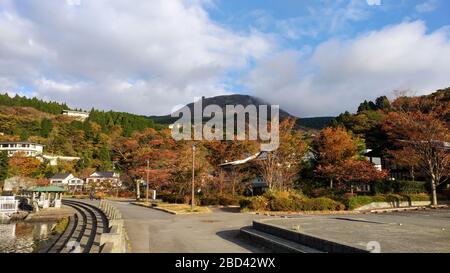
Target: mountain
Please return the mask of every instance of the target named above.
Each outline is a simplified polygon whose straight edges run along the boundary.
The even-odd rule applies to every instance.
[[[270,115],[270,103],[267,102],[259,98],[247,95],[234,94],[232,95],[225,95],[207,98],[203,97],[202,100],[202,104],[203,108],[204,108],[210,105],[217,105],[222,108],[224,114],[225,112],[226,105],[241,105],[245,107],[249,105],[255,105],[258,110],[260,105],[267,105],[269,106],[267,111]],[[334,117],[321,117],[303,118],[299,118],[293,115],[282,109],[281,108],[279,113],[281,121],[287,118],[293,118],[297,119],[297,124],[299,128],[306,129],[321,129],[327,126]],[[174,118],[169,115],[165,115],[163,116],[152,116],[148,117],[156,123],[161,124],[170,124],[175,122],[179,118]],[[192,114],[194,110],[194,103],[190,103],[186,105],[190,110]],[[204,119],[208,121],[208,118]]]

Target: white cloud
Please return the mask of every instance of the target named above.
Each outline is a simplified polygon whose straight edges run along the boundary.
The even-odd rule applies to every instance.
[[[190,102],[194,96],[223,94],[227,92],[223,78],[227,71],[246,68],[250,63],[263,57],[275,45],[269,37],[256,31],[248,33],[237,33],[218,25],[209,18],[203,6],[214,4],[207,0],[170,0],[136,1],[114,0],[81,1],[75,0],[23,1],[19,4],[9,0],[0,0],[0,84],[6,83],[0,89],[25,87],[33,89],[38,96],[67,102],[75,107],[97,107],[148,114],[167,114],[175,104]]]
[[[422,3],[415,6],[415,9],[417,12],[424,13],[433,11],[437,6],[437,0],[426,0],[426,1]]]
[[[337,114],[344,109],[355,110],[358,104],[365,99],[373,99],[381,95],[388,95],[395,90],[409,89],[422,94],[450,85],[450,38],[447,27],[427,34],[425,23],[418,21],[387,27],[383,29],[363,34],[353,39],[343,40],[330,40],[318,46],[311,57],[306,59],[300,57],[297,52],[285,52],[274,56],[270,59],[260,63],[248,76],[246,80],[247,86],[259,96],[267,100],[278,103],[287,110],[300,116],[329,115]]]

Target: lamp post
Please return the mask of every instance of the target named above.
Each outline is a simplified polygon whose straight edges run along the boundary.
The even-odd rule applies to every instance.
[[[149,200],[149,160],[147,159],[146,175],[146,201],[148,204]]]
[[[194,209],[195,199],[195,152],[196,148],[194,143],[192,146],[192,180],[191,197],[191,211],[195,210]]]

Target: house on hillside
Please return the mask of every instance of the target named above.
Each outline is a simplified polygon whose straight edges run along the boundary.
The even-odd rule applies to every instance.
[[[67,110],[63,110],[62,112],[62,116],[63,115],[74,118],[76,120],[78,120],[82,122],[86,120],[89,116],[90,113],[88,112],[79,111]]]
[[[97,171],[93,173],[87,178],[86,179],[86,186],[89,187],[93,188],[97,190],[114,189],[120,188],[122,186],[122,182],[120,179],[120,174],[115,172],[105,172]]]
[[[36,143],[23,141],[24,142],[18,141],[20,142],[0,142],[0,151],[6,151],[9,157],[19,153],[26,157],[33,157],[43,162],[47,160],[50,166],[57,166],[59,161],[67,161],[71,162],[80,160],[80,157],[72,157],[68,156],[54,155],[44,154],[44,149],[45,145]]]
[[[0,142],[0,151],[6,151],[8,154],[8,156],[12,156],[17,153],[21,153],[25,156],[30,157],[34,157],[38,156],[42,154],[44,149],[44,145],[36,143],[30,142]]]
[[[84,182],[85,181],[81,179],[76,177],[73,174],[69,173],[57,173],[59,174],[55,174],[51,179],[50,177],[50,184],[58,186],[63,187],[70,190],[79,191],[83,190]]]
[[[235,184],[242,181],[236,181],[237,177],[236,178],[236,173],[239,168],[244,168],[249,166],[253,162],[257,160],[265,160],[267,157],[267,152],[262,151],[255,154],[249,156],[243,159],[224,163],[219,165],[219,166],[228,173],[229,179],[231,183]],[[250,196],[263,194],[268,188],[268,184],[261,176],[257,176],[247,183],[247,188],[246,186],[245,194]]]

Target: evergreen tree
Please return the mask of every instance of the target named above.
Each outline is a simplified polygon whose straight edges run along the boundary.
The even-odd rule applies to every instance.
[[[9,160],[8,156],[7,151],[1,151],[0,154],[0,183],[4,183],[2,182],[8,177],[9,169]]]
[[[376,108],[380,110],[390,110],[391,108],[391,106],[389,100],[386,96],[381,96],[377,98],[375,102]]]
[[[43,137],[47,138],[49,135],[53,127],[52,123],[49,119],[46,118],[42,119],[40,126],[41,127],[40,134]]]

